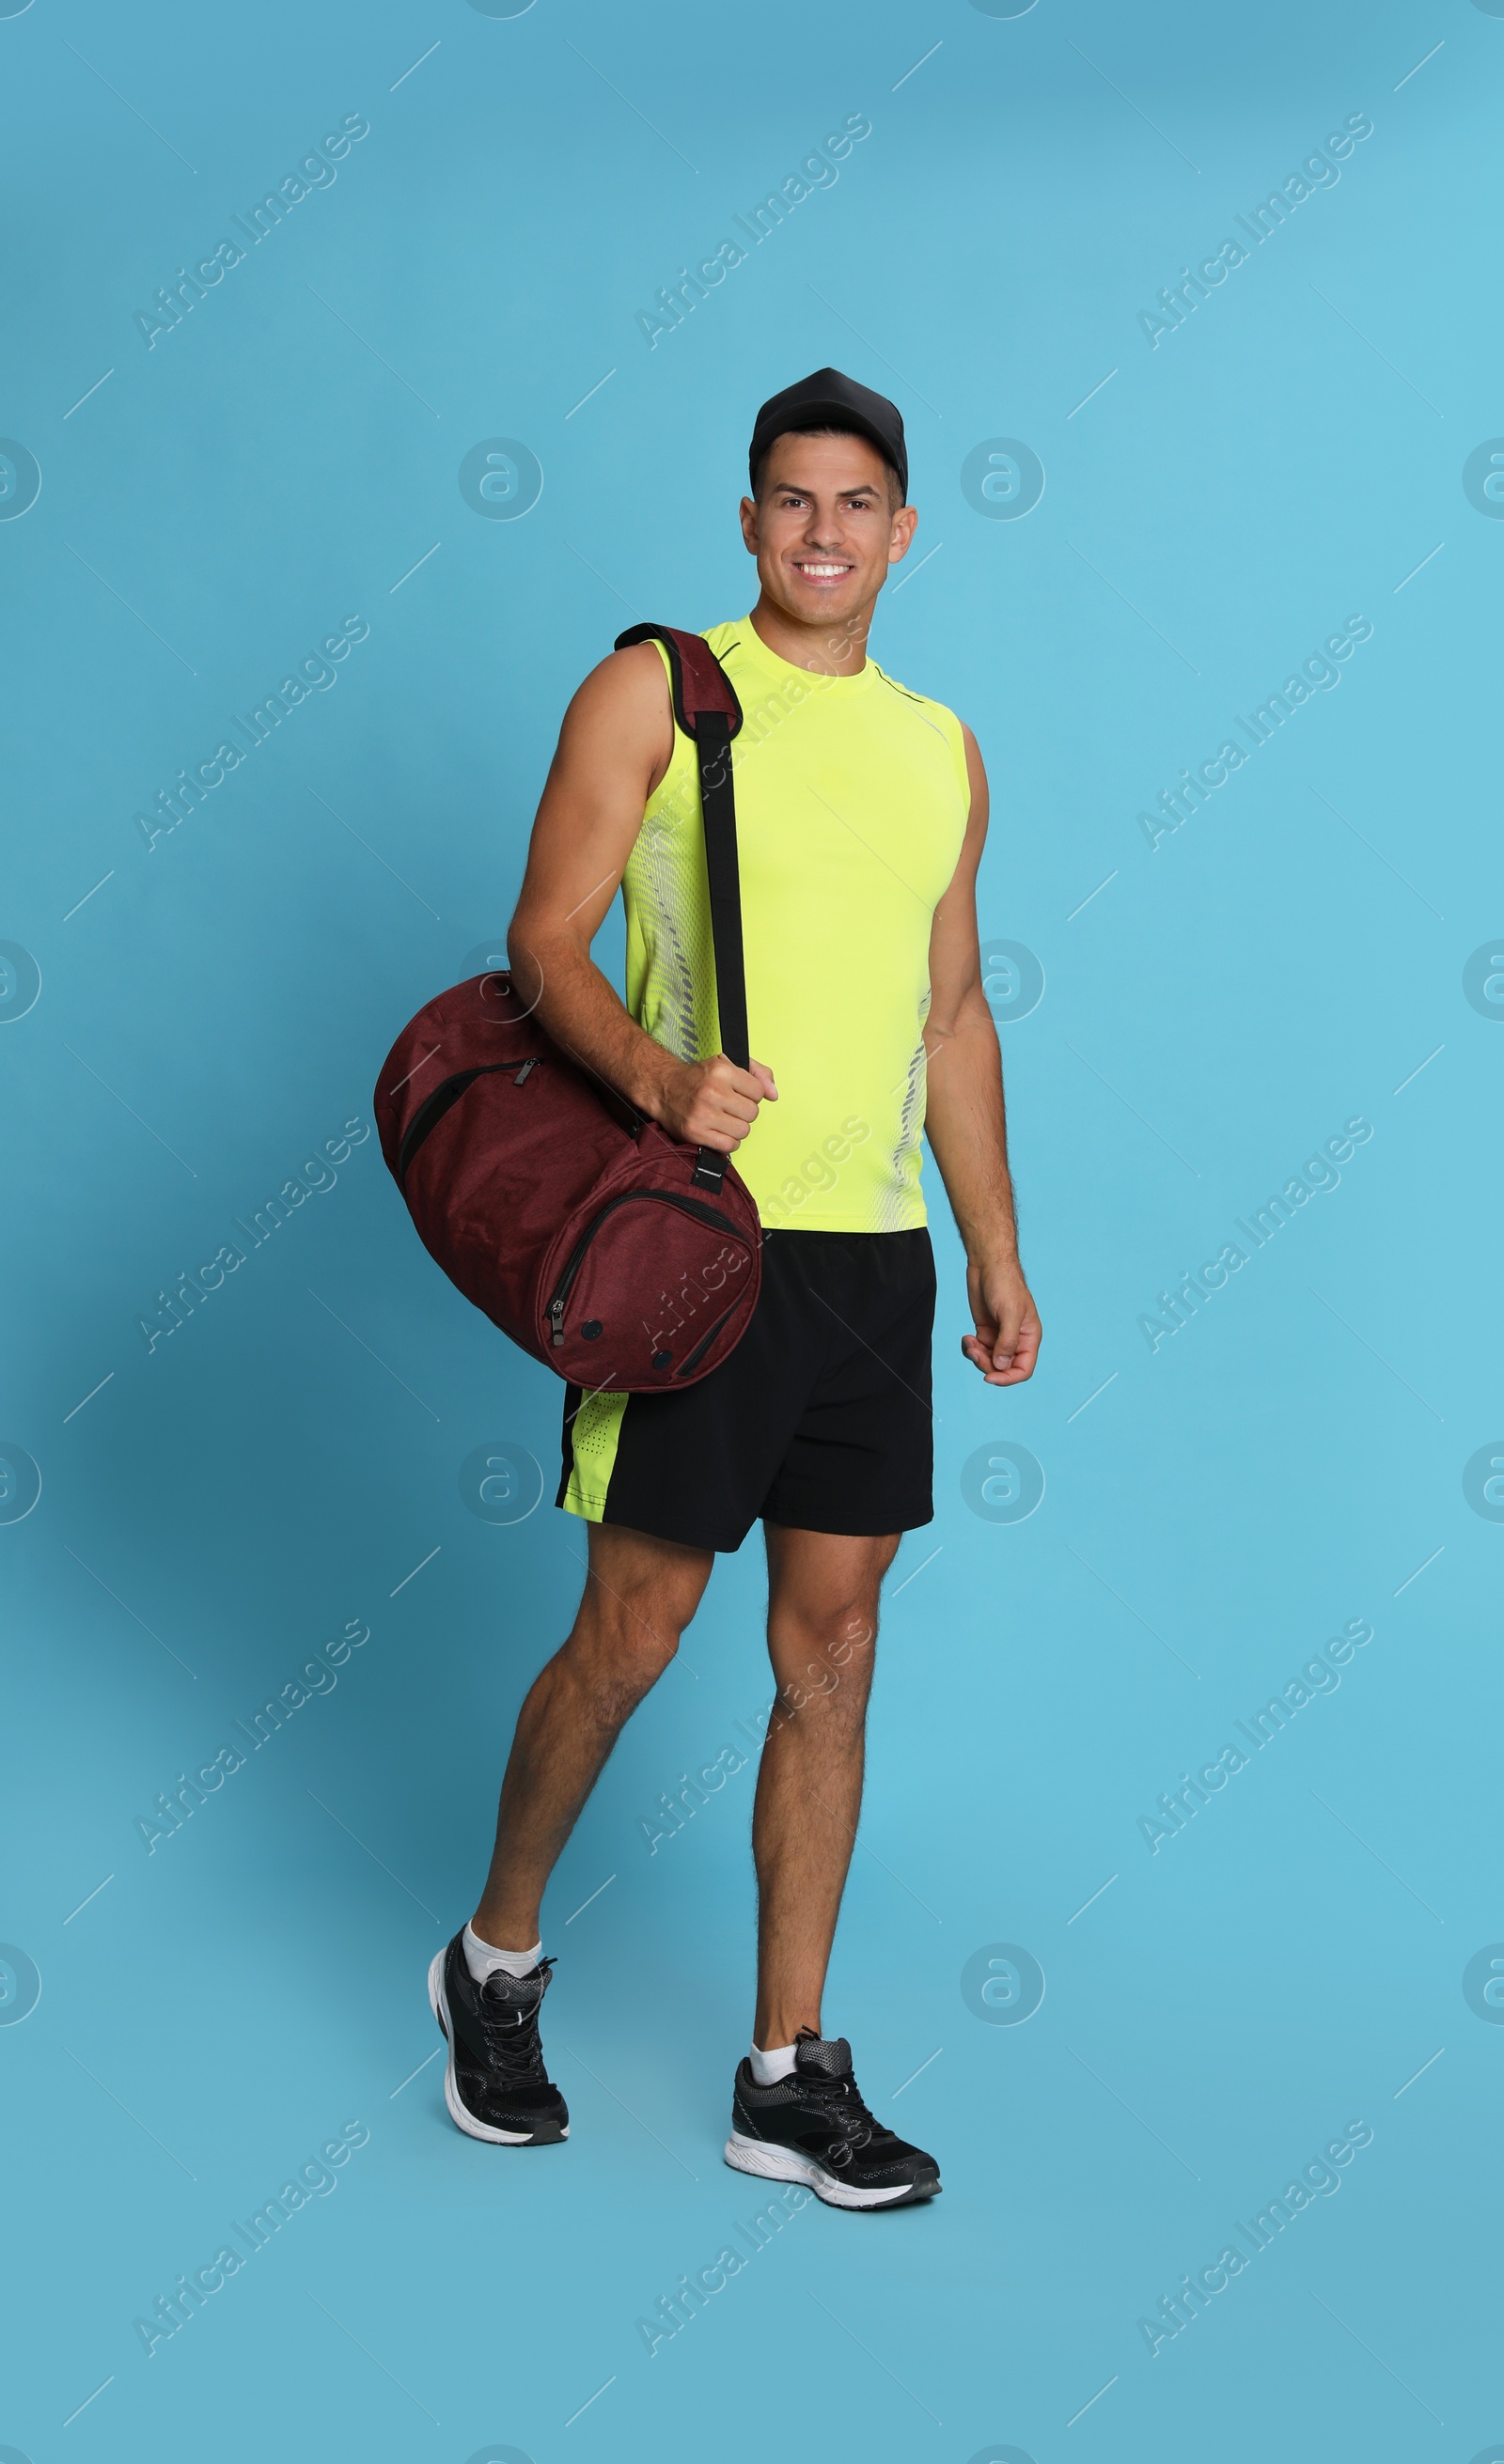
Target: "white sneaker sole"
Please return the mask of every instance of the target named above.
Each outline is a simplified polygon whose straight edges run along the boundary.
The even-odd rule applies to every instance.
[[[810,2189],[823,2202],[846,2210],[869,2210],[914,2198],[912,2187],[901,2185],[892,2189],[859,2189],[838,2181],[814,2160],[764,2142],[751,2140],[734,2130],[723,2150],[725,2164],[749,2174],[777,2181],[799,2183]],[[940,2186],[937,2178],[932,2191],[920,2192],[924,2196],[939,2194]]]
[[[465,2105],[459,2094],[455,2070],[453,2035],[444,1983],[446,1953],[440,1950],[431,1961],[428,1978],[430,2005],[445,2037],[448,2048],[444,2085],[446,2105],[452,2120],[462,2132],[479,2141],[497,2145],[524,2145],[534,2144],[532,2133],[509,2133],[480,2122]],[[566,2123],[560,2137],[566,2139],[569,2131]]]

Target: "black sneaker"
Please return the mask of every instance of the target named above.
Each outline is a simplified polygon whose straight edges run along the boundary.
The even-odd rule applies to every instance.
[[[547,2077],[539,2035],[538,2013],[554,1964],[546,1958],[520,1979],[494,1969],[482,1988],[473,1979],[465,1957],[462,1931],[433,1959],[429,1971],[429,2000],[449,2045],[444,2095],[452,2120],[468,2135],[489,2143],[519,2145],[555,2144],[569,2136],[565,2099]]]
[[[923,2201],[941,2189],[936,2159],[897,2137],[874,2120],[856,2086],[847,2039],[823,2040],[808,2030],[799,2031],[794,2072],[769,2087],[757,2085],[748,2058],[740,2062],[735,2079],[732,2132],[724,2150],[725,2163],[753,2175],[807,2185],[825,2203],[846,2209],[866,2209]]]

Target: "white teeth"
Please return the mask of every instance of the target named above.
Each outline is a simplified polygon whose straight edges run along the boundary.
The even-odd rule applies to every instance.
[[[834,578],[850,570],[846,564],[822,564],[801,563],[798,568],[812,578]]]

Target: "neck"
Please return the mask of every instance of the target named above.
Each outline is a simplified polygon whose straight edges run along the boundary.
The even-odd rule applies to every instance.
[[[769,599],[764,589],[752,612],[751,623],[760,639],[779,656],[807,671],[838,676],[859,674],[866,663],[866,649],[873,612],[872,603],[848,617],[807,623],[790,616]]]

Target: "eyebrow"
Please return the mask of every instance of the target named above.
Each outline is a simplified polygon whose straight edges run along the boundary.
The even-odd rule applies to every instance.
[[[879,492],[875,484],[868,482],[833,491],[838,496],[849,497],[860,495],[877,496]],[[791,481],[775,483],[773,493],[788,493],[810,496],[817,493],[816,489],[805,484]]]

